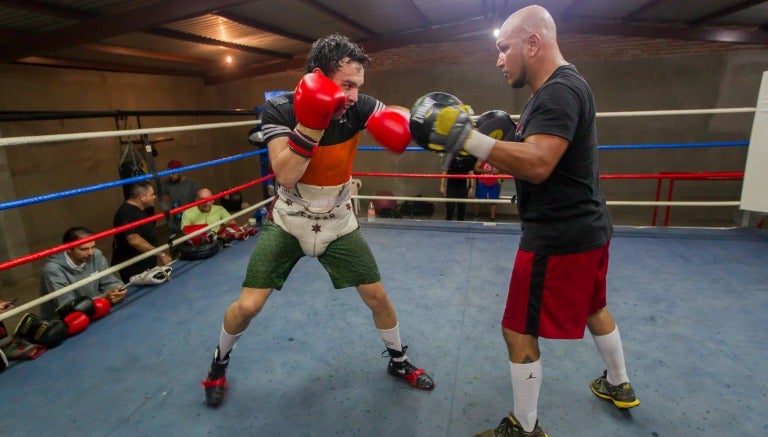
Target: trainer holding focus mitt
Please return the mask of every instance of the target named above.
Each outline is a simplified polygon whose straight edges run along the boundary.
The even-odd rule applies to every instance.
[[[588,326],[607,370],[588,386],[594,394],[622,408],[630,408],[639,404],[628,378],[619,330],[606,307],[606,279],[612,224],[598,177],[598,158],[595,102],[588,84],[575,67],[564,59],[558,47],[555,22],[547,10],[539,6],[528,6],[514,13],[502,25],[496,44],[499,54],[496,64],[509,84],[515,88],[530,87],[533,94],[524,106],[516,126],[502,113],[493,122],[510,126],[499,140],[489,136],[488,128],[476,127],[459,99],[447,93],[430,93],[418,99],[411,109],[410,127],[415,143],[430,150],[454,154],[464,151],[490,163],[502,172],[515,176],[522,233],[511,277],[506,307],[502,320],[502,332],[507,346],[512,383],[513,409],[495,429],[482,434],[490,436],[545,436],[537,419],[537,407],[542,371],[538,338],[580,339]]]

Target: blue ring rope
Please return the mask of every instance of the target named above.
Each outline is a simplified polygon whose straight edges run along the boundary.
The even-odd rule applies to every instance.
[[[155,174],[146,174],[124,179],[58,192],[0,203],[0,211],[12,208],[45,202],[46,201],[69,197],[124,185],[155,178]],[[268,149],[262,149],[255,151],[231,156],[210,161],[170,170],[166,170],[157,172],[158,176],[162,177],[176,173],[203,168],[237,160],[266,153]]]
[[[0,203],[0,211],[17,207],[40,203],[48,201],[101,190],[154,178],[154,174],[147,174],[110,182],[58,192]],[[599,146],[598,149],[605,150],[638,149],[656,149],[722,147],[739,147],[748,146],[749,141],[736,141],[732,142],[677,143],[608,145]],[[183,167],[178,169],[160,171],[156,174],[161,177],[176,173],[203,168],[267,153],[267,148],[259,150]],[[362,146],[357,149],[363,151],[379,151],[388,149],[380,146]],[[420,147],[407,147],[405,151],[427,151]]]

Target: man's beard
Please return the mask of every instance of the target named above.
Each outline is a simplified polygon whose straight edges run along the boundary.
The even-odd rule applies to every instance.
[[[511,86],[516,89],[522,88],[526,85],[527,77],[527,69],[524,65],[521,67],[521,71],[519,75],[513,81]]]

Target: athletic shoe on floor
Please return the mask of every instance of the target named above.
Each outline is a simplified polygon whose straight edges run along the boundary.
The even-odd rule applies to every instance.
[[[608,383],[607,378],[607,371],[604,371],[603,375],[590,383],[590,388],[593,393],[600,398],[612,401],[616,407],[623,409],[628,409],[636,406],[640,403],[636,396],[631,384],[627,382],[615,386]]]
[[[503,419],[495,429],[489,430],[475,436],[476,437],[548,437],[546,433],[544,433],[539,424],[537,419],[534,429],[527,433],[511,412],[509,415]]]
[[[205,390],[205,397],[207,404],[214,407],[218,407],[223,401],[227,390],[226,371],[229,361],[229,353],[223,360],[219,360],[219,351],[217,346],[206,381],[205,379],[201,383]]]
[[[434,389],[435,385],[431,377],[427,374],[423,368],[418,368],[411,364],[406,355],[405,361],[395,361],[395,358],[402,358],[405,354],[407,346],[403,346],[403,351],[397,351],[388,348],[382,355],[388,354],[390,358],[387,369],[388,374],[392,376],[400,379],[406,382],[413,387],[418,389],[430,391]]]

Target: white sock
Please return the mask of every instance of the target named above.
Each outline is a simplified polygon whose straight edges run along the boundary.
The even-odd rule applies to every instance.
[[[534,430],[537,418],[537,405],[542,379],[542,368],[541,359],[534,362],[522,364],[517,364],[510,361],[510,366],[514,400],[513,413],[525,431],[529,432]]]
[[[386,348],[391,349],[397,351],[402,351],[402,346],[399,329],[399,322],[393,328],[384,330],[379,328],[378,330]],[[403,357],[397,358],[391,358],[396,362],[401,362],[407,359],[407,358],[404,354]]]
[[[236,343],[242,335],[244,331],[238,334],[234,335],[230,334],[225,330],[223,324],[218,345],[219,353],[219,358],[222,359],[234,348]]]
[[[611,333],[600,336],[593,335],[593,339],[598,350],[606,366],[607,372],[607,380],[610,385],[618,385],[625,382],[629,382],[626,370],[622,344],[617,325]]]

